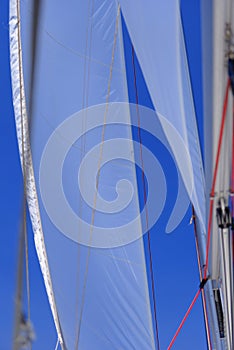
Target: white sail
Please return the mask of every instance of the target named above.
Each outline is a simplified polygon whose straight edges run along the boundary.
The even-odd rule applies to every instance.
[[[146,255],[143,236],[147,232],[150,250],[150,230],[162,212],[166,199],[166,186],[162,170],[151,149],[147,150],[141,141],[141,129],[157,138],[171,153],[179,173],[177,198],[166,228],[167,233],[172,232],[182,220],[191,202],[194,208],[197,220],[198,244],[202,267],[208,261],[209,280],[205,288],[208,316],[208,325],[214,349],[233,348],[233,270],[232,241],[227,230],[222,241],[216,221],[216,209],[221,199],[228,204],[231,172],[232,106],[229,102],[214,195],[216,199],[213,211],[210,257],[206,254],[209,211],[212,177],[215,167],[227,73],[225,65],[225,42],[223,38],[225,24],[233,21],[231,1],[203,5],[203,16],[211,12],[204,26],[204,111],[205,134],[204,152],[205,176],[201,151],[204,142],[199,139],[182,23],[179,0],[145,1],[105,0],[58,2],[54,0],[41,2],[40,10],[34,19],[35,1],[10,0],[10,56],[14,106],[19,149],[27,190],[27,200],[33,228],[36,248],[59,340],[63,349],[91,349],[94,345],[98,349],[159,349],[155,299],[152,266],[146,266],[146,257],[151,260],[151,252]],[[131,42],[136,105],[129,104],[126,58],[122,27],[124,20]],[[136,55],[154,110],[139,106],[134,60]],[[215,308],[215,290],[221,291],[225,325],[225,337],[220,333],[220,320]],[[142,170],[141,180],[137,177],[138,167]],[[155,183],[159,200],[155,200]],[[133,138],[137,129],[138,139]]]
[[[155,348],[144,253],[140,218],[136,220],[132,228],[137,238],[142,237],[126,246],[113,249],[92,248],[92,234],[88,239],[91,246],[82,246],[82,234],[86,235],[85,223],[73,227],[74,238],[69,239],[58,222],[61,218],[61,226],[65,221],[68,228],[71,223],[66,216],[65,209],[59,209],[60,198],[56,198],[58,192],[51,185],[48,194],[52,196],[57,217],[51,222],[50,210],[42,200],[43,186],[40,182],[40,166],[47,143],[54,131],[58,128],[75,113],[93,105],[104,104],[104,112],[109,102],[128,101],[120,12],[118,4],[114,1],[83,2],[82,7],[75,1],[69,5],[65,2],[50,1],[42,4],[38,30],[38,47],[34,88],[34,101],[31,130],[31,148],[26,151],[32,153],[32,165],[29,158],[27,165],[31,173],[27,179],[28,201],[36,242],[38,231],[47,248],[42,255],[37,243],[36,246],[42,270],[49,265],[49,269],[44,276],[55,322],[61,343],[66,349],[82,348],[91,348],[95,343],[97,348],[107,349],[119,347],[129,349],[140,347],[146,349]],[[76,173],[85,154],[97,143],[96,160],[100,160],[100,153],[105,151],[101,143],[109,138],[112,131],[102,125],[89,134],[86,123],[93,119],[87,110],[82,115],[86,114],[82,131],[86,135],[70,145],[70,151],[63,175],[66,194],[73,206],[72,210],[91,226],[100,225],[113,226],[112,215],[102,217],[102,213],[95,213],[95,225],[92,221],[93,210],[81,203],[81,198],[71,182],[72,177],[76,183]],[[126,216],[135,217],[139,211],[132,144],[128,143],[127,152],[132,162],[123,166],[123,160],[117,160],[109,170],[100,174],[99,187],[109,197],[115,195],[115,182],[118,178],[130,181],[134,190],[131,202],[122,218],[123,222]],[[32,98],[30,88],[31,61],[32,2],[22,1],[20,18],[25,95],[28,102]],[[20,106],[20,91],[17,61],[19,60],[18,51],[14,49],[14,45],[19,45],[19,19],[15,13],[16,1],[11,1],[12,10],[10,19],[11,39],[12,80],[14,91],[15,112],[18,131],[19,147],[21,142]],[[131,140],[131,124],[114,130],[117,136]],[[64,129],[57,132],[60,144],[69,137]],[[29,136],[26,125],[26,113],[24,113],[25,138]],[[129,124],[129,112],[125,110],[125,124]],[[56,177],[55,169],[52,165],[48,174]],[[56,163],[56,150],[51,161]],[[51,279],[51,285],[47,285],[48,275]],[[108,116],[102,115],[103,124]],[[115,224],[118,229],[118,220],[114,219]],[[86,180],[81,173],[81,182]]]

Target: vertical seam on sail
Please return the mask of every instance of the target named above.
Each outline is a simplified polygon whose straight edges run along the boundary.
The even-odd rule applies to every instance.
[[[94,0],[92,0],[91,17],[90,14],[90,8],[91,0],[88,0],[88,18],[86,32],[85,48],[84,63],[83,87],[82,106],[82,113],[84,113],[82,120],[82,134],[86,128],[86,122],[87,114],[89,86],[90,72],[90,67],[91,59],[90,59],[92,40],[92,25],[93,21],[92,19],[94,7]],[[79,348],[78,347],[79,329],[79,289],[80,267],[80,245],[78,242],[78,250],[77,255],[78,265],[77,263],[78,271],[77,275],[76,296],[76,304],[75,308],[76,312],[76,321],[75,328],[77,328],[75,339],[75,349]],[[85,132],[81,140],[81,161],[85,153],[86,147],[86,134]],[[82,217],[83,205],[82,197],[79,195],[79,209],[78,207],[79,216]],[[82,227],[79,221],[78,230],[78,235],[82,235]],[[87,59],[88,61],[88,75],[86,78],[87,72],[86,74]],[[91,18],[90,39],[89,35],[90,18]],[[88,46],[89,43],[89,48]]]
[[[31,220],[34,233],[34,239],[39,262],[43,276],[48,297],[56,329],[62,349],[65,350],[66,348],[58,315],[55,300],[49,268],[42,227],[39,208],[32,161],[30,145],[29,141],[28,122],[26,107],[23,79],[22,54],[19,50],[21,46],[20,21],[20,17],[17,9],[19,5],[19,0],[10,0],[10,19],[9,23],[10,35],[10,55],[11,73],[13,96],[13,101],[15,114],[15,118],[19,150],[22,167],[23,167],[23,156],[21,148],[23,148],[26,153],[28,172],[26,187],[27,197]],[[20,94],[22,98],[21,102],[24,114],[22,112],[24,128],[25,128],[24,139],[19,140],[22,132],[21,128],[20,111],[18,111],[19,105],[18,101],[19,95],[19,91],[20,89]],[[20,87],[18,81],[20,75],[21,85]],[[24,171],[23,174],[25,176]]]
[[[118,30],[118,26],[120,11],[120,5],[118,5],[116,18],[115,27],[114,37],[112,51],[111,62],[110,66],[108,83],[106,99],[106,106],[105,110],[102,130],[100,150],[98,162],[98,169],[96,183],[96,188],[94,197],[94,201],[92,210],[92,214],[90,230],[90,236],[87,255],[86,259],[86,263],[84,279],[84,283],[82,292],[81,309],[80,318],[78,328],[78,347],[79,349],[79,344],[81,325],[83,313],[85,298],[85,292],[87,283],[89,264],[91,250],[90,252],[90,245],[92,241],[92,238],[94,223],[96,208],[97,195],[99,183],[100,175],[100,169],[102,158],[103,152],[103,148],[105,133],[106,123],[108,108],[111,84],[113,68],[115,52]]]

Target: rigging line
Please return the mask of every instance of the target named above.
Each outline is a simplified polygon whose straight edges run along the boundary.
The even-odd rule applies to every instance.
[[[205,293],[204,289],[202,289],[202,298],[204,317],[206,330],[206,334],[207,340],[208,350],[212,350],[211,339],[210,330],[208,321],[207,308],[206,302]],[[202,271],[200,254],[199,249],[198,240],[197,227],[195,211],[193,205],[192,206],[192,213],[193,217],[195,242],[197,257],[199,271],[200,283],[202,280]]]
[[[22,302],[23,282],[23,272],[24,268],[23,264],[24,258],[24,238],[23,227],[21,227],[20,231],[19,244],[18,253],[17,274],[17,279],[16,283],[17,287],[15,303],[16,304],[15,309],[15,323],[14,327],[13,346],[13,350],[18,350],[18,347],[17,338],[19,334],[21,317],[22,307]]]
[[[88,58],[87,56],[88,62],[88,70],[87,74],[88,74],[86,81],[87,83],[86,85],[86,89],[82,92],[84,92],[83,97],[83,104],[85,107],[86,109],[88,106],[89,88],[90,79],[91,61],[92,42],[93,28],[93,23],[94,5],[94,0],[92,0],[91,17],[90,35],[88,53]],[[86,91],[86,96],[85,94]],[[86,120],[85,121],[86,123]],[[86,137],[86,134],[85,135]]]
[[[232,219],[234,216],[234,99],[233,97],[233,102],[232,121],[232,162],[231,179],[231,188],[230,192],[231,196],[231,210]]]
[[[30,95],[28,107],[28,115],[29,133],[30,136],[30,128],[32,131],[32,121],[33,123],[32,115],[33,117],[34,100],[35,96],[34,91],[35,84],[36,66],[36,60],[38,49],[38,31],[39,21],[41,9],[41,4],[42,0],[38,0],[33,2],[33,9],[32,13],[33,21],[32,31],[31,46],[31,55],[32,57],[31,62],[30,83]]]
[[[172,347],[182,328],[190,313],[201,292],[204,288],[208,280],[208,276],[207,278],[203,278],[201,282],[200,281],[199,289],[194,297],[194,298],[191,303],[188,309],[179,326],[168,347],[167,350],[170,350]]]
[[[89,74],[86,78],[87,72],[87,58],[89,59],[88,70],[89,72],[90,68],[90,55],[91,51],[92,33],[92,20],[94,4],[94,1],[92,0],[92,6],[91,17],[90,14],[90,8],[91,0],[88,0],[88,18],[86,30],[85,50],[84,61],[83,83],[82,106],[83,115],[82,118],[82,134],[86,127],[86,123],[87,111],[86,111],[88,100],[88,86],[87,79],[89,79]],[[78,335],[79,313],[79,302],[80,268],[81,256],[80,249],[80,245],[78,242],[77,257],[77,267],[78,269],[76,277],[77,278],[76,289],[76,303],[75,307],[76,313],[76,327],[77,329],[75,343],[75,349],[79,348],[78,347]],[[85,132],[81,139],[81,156],[80,161],[82,161],[82,158],[85,153],[86,145],[86,134]],[[78,213],[79,217],[82,217],[83,205],[81,194],[79,197],[79,202]],[[79,221],[78,228],[78,235],[82,233],[82,229]],[[90,17],[91,21],[90,40],[89,35]],[[89,43],[89,48],[87,47]],[[87,95],[87,98],[84,96]],[[84,110],[85,107],[85,112]]]
[[[229,335],[231,344],[233,344],[234,340],[234,332],[233,309],[233,254],[234,256],[233,247],[233,226],[234,206],[233,208],[234,202],[234,147],[234,97],[232,100],[232,151],[231,149],[232,155],[231,175],[230,178],[230,200],[229,202],[231,206],[231,211],[232,225],[230,229],[228,231],[229,236],[228,249],[228,264],[230,268],[230,276],[231,282],[230,280],[229,288],[231,295],[230,305],[229,306],[227,295],[227,288],[225,288],[225,291],[227,303],[227,310],[228,308],[230,312],[231,310],[231,316],[229,321],[229,314],[227,311],[227,322],[230,330]],[[225,252],[223,247],[222,254],[223,252],[223,263],[224,273],[226,276],[226,263],[224,260],[224,256]],[[224,234],[225,233],[221,232],[221,238],[223,246],[224,247]]]
[[[228,290],[226,275],[227,277],[227,269],[225,256],[224,239],[224,233],[221,229],[220,235],[221,233],[221,248],[222,260],[223,266],[224,278],[222,282],[224,288],[224,292],[226,301],[225,306],[226,311],[226,315],[225,334],[227,338],[230,345],[230,347],[232,343],[230,335],[230,329],[231,331],[230,324],[229,313],[230,307],[229,302],[227,288]],[[232,311],[232,308],[231,309]]]
[[[59,343],[59,339],[58,337],[56,345],[55,350],[58,350]]]
[[[153,300],[154,316],[155,326],[157,345],[158,350],[160,350],[159,334],[158,327],[157,315],[155,290],[154,277],[152,258],[151,243],[150,231],[148,227],[148,215],[147,200],[146,187],[144,173],[144,164],[142,150],[142,142],[140,124],[139,102],[138,96],[137,81],[136,75],[135,58],[134,60],[135,55],[134,48],[132,44],[132,61],[134,77],[135,96],[136,102],[136,106],[138,121],[138,136],[140,144],[140,155],[142,170],[142,180],[144,196],[144,201],[146,217],[147,233],[148,242],[148,246],[150,262],[150,270],[151,284]]]
[[[108,84],[106,100],[106,106],[104,114],[104,119],[103,123],[101,141],[99,157],[98,164],[98,169],[96,181],[96,188],[94,198],[94,203],[92,211],[91,225],[90,230],[90,237],[86,262],[85,274],[84,279],[84,284],[82,293],[81,310],[79,323],[78,328],[78,344],[79,346],[80,332],[84,306],[85,298],[85,294],[87,282],[89,265],[90,255],[90,243],[91,245],[93,231],[96,208],[97,197],[100,175],[100,168],[102,159],[103,151],[103,147],[105,134],[106,122],[107,116],[111,85],[113,69],[114,59],[116,46],[118,30],[118,26],[120,13],[120,5],[118,4],[115,27],[114,37],[112,51],[111,62],[110,67]]]
[[[221,148],[224,130],[225,121],[226,119],[228,99],[228,94],[230,86],[230,79],[228,78],[225,95],[222,117],[220,131],[218,143],[218,147],[216,157],[215,168],[212,183],[211,193],[210,200],[210,205],[208,225],[208,233],[206,251],[206,262],[204,270],[204,275],[203,279],[200,284],[200,287],[195,296],[187,311],[176,332],[167,350],[170,350],[174,343],[184,324],[194,305],[206,283],[208,279],[207,275],[208,269],[208,263],[209,251],[211,231],[211,227],[213,211],[214,200],[216,179],[217,177],[217,173],[219,162]]]
[[[234,189],[234,98],[233,96],[232,121],[232,159],[231,178],[231,209],[232,225],[230,231],[230,246],[229,250],[231,259],[231,263],[230,266],[232,266],[232,270],[231,268],[232,274],[232,297],[234,293],[233,294],[234,289],[233,282],[234,278],[233,273],[233,267],[234,247],[234,237],[233,232],[234,234],[233,226],[234,228],[234,221],[233,223],[234,217],[234,199],[233,195]],[[234,327],[233,312],[232,315],[232,341],[234,344]],[[232,310],[233,308],[233,299],[231,299],[232,301]]]
[[[20,103],[21,125],[21,147],[22,157],[23,179],[23,231],[25,247],[25,253],[26,275],[27,297],[27,304],[28,314],[27,316],[29,324],[31,318],[30,301],[30,286],[29,269],[28,246],[28,238],[26,216],[26,209],[27,203],[26,199],[27,193],[27,171],[25,155],[25,137],[24,133],[23,110],[23,93],[22,91],[23,87],[22,56],[22,50],[20,36],[21,25],[20,24],[20,7],[19,0],[17,0],[17,8],[18,30],[18,46],[19,68],[20,92]],[[31,349],[31,342],[30,347]]]
[[[204,278],[207,278],[208,266],[209,251],[210,245],[211,231],[213,215],[213,211],[215,192],[215,188],[217,175],[221,149],[222,142],[224,131],[225,122],[226,118],[228,101],[228,96],[230,85],[230,78],[228,78],[225,95],[223,107],[223,108],[220,131],[219,136],[217,152],[216,154],[215,167],[213,175],[212,185],[211,189],[210,198],[209,212],[208,227],[207,241],[206,250],[206,256],[204,272]]]
[[[183,326],[191,311],[193,307],[201,292],[201,287],[197,292],[187,311],[178,328],[174,336],[167,349],[168,350],[170,350],[172,347],[175,341]]]
[[[232,225],[232,253],[234,257],[234,97],[233,99],[233,117],[232,124],[233,122],[232,131],[232,164],[231,181],[231,192],[230,190],[231,198],[231,207]]]

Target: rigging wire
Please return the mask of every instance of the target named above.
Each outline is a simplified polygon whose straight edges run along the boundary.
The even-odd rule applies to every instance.
[[[215,167],[213,177],[211,190],[210,197],[209,220],[208,218],[208,232],[207,239],[206,252],[206,256],[204,272],[204,278],[207,278],[208,266],[209,250],[210,246],[211,230],[212,226],[213,210],[214,201],[215,193],[215,188],[217,175],[220,156],[222,141],[224,132],[224,128],[225,124],[227,111],[228,101],[228,94],[230,86],[230,79],[229,77],[226,85],[226,89],[223,107],[222,117],[220,130],[218,143],[218,147],[216,155]]]
[[[231,189],[230,193],[231,197],[231,207],[232,225],[232,253],[234,257],[234,97],[233,99],[233,112],[232,125],[233,123],[232,130],[232,162],[231,179]]]
[[[227,284],[226,279],[227,273],[227,269],[225,256],[224,239],[224,234],[225,233],[221,232],[221,257],[223,265],[224,280],[222,281],[224,288],[224,292],[226,300],[227,310],[227,316],[226,323],[227,323],[225,328],[229,330],[230,330],[230,321],[228,313],[228,310],[230,310],[230,306],[228,302],[229,298],[228,300]],[[226,336],[229,340],[229,344],[231,344],[231,342],[230,333],[226,331]],[[229,260],[230,258],[230,253],[229,255]],[[232,306],[231,309],[232,311]]]
[[[232,105],[232,155],[231,176],[230,183],[231,181],[230,192],[230,196],[231,216],[231,220],[232,220],[231,224],[230,235],[230,239],[229,244],[230,242],[229,251],[229,263],[232,268],[231,269],[231,292],[233,296],[233,287],[234,289],[233,282],[233,266],[234,246],[234,96],[233,94]],[[231,331],[232,343],[234,340],[234,328],[233,313],[232,311],[231,318],[232,327]],[[231,297],[231,310],[233,310],[233,300]]]
[[[147,198],[146,187],[144,171],[144,163],[142,151],[141,125],[140,124],[139,102],[138,96],[137,81],[136,69],[135,62],[135,53],[133,45],[132,46],[132,62],[134,78],[135,96],[136,103],[136,107],[138,122],[138,135],[140,146],[140,156],[142,172],[141,172],[143,188],[144,200],[145,209],[146,217],[147,233],[147,237],[150,265],[150,271],[151,285],[153,300],[154,315],[155,327],[157,346],[158,350],[160,350],[159,334],[157,317],[155,288],[154,277],[152,258],[151,241],[150,232],[148,222],[148,217]]]
[[[18,46],[19,68],[20,94],[20,104],[21,126],[21,150],[22,160],[23,182],[23,212],[22,233],[23,231],[22,237],[25,247],[24,246],[25,258],[26,276],[27,298],[27,312],[28,310],[27,319],[29,324],[31,323],[30,318],[31,320],[30,299],[30,285],[29,268],[28,245],[27,220],[26,216],[27,202],[26,198],[27,194],[27,171],[25,149],[25,136],[24,132],[23,111],[23,83],[22,60],[22,50],[20,36],[21,23],[20,22],[20,5],[19,0],[17,0],[17,10],[18,28],[17,26],[18,32]],[[20,315],[15,317],[20,321]],[[18,331],[20,331],[20,325],[17,325]],[[22,314],[22,310],[18,310],[21,312]],[[17,350],[17,343],[16,345],[15,345]],[[30,346],[31,349],[31,343]]]
[[[232,161],[231,180],[231,215],[232,219],[231,236],[231,245],[230,249],[232,258],[232,265],[233,267],[234,248],[234,98],[233,96],[232,122]],[[234,341],[234,329],[233,314],[232,317],[232,341]],[[233,281],[234,277],[233,276],[233,269],[232,272],[232,296],[233,294],[233,288],[234,290]]]
[[[201,292],[201,289],[199,289],[194,297],[194,298],[191,303],[187,311],[178,328],[174,336],[167,349],[168,350],[170,350],[172,347],[177,337],[183,326],[191,311],[193,307]]]
[[[203,275],[203,279],[200,285],[200,287],[195,296],[185,315],[174,336],[167,350],[170,350],[182,328],[194,305],[204,286],[208,279],[207,272],[208,274],[208,264],[210,243],[212,223],[213,214],[213,210],[215,194],[215,188],[218,169],[219,162],[220,158],[221,147],[222,143],[227,112],[228,100],[228,96],[230,85],[231,85],[230,78],[228,78],[226,86],[225,96],[224,101],[222,115],[220,130],[218,142],[218,146],[216,156],[214,173],[213,174],[211,191],[210,198],[209,218],[208,221],[208,229],[206,249],[205,265]]]
[[[56,345],[55,350],[58,350],[59,343],[59,339],[58,337]]]
[[[196,217],[194,207],[192,206],[193,223],[194,229],[195,243],[197,256],[198,266],[199,270],[200,282],[202,281],[202,271],[201,260],[199,250],[198,239],[197,230]],[[207,340],[208,350],[210,350],[212,349],[211,340],[210,330],[208,321],[207,308],[206,302],[205,293],[204,289],[202,289],[202,299],[204,316],[206,331]]]
[[[231,198],[231,205],[232,209],[231,214],[233,219],[234,215],[234,98],[233,100],[233,116],[232,125],[233,123],[232,130],[232,162],[231,179],[231,188],[230,192]]]
[[[15,304],[15,322],[14,327],[13,346],[13,350],[17,350],[18,346],[17,338],[18,338],[20,332],[20,328],[22,309],[22,302],[23,282],[23,274],[24,268],[23,263],[24,259],[24,235],[22,227],[21,226],[19,241],[18,255],[17,272],[17,280],[16,284],[17,286]]]

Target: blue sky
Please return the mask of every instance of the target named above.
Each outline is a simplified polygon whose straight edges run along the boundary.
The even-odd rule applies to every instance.
[[[0,183],[1,189],[1,230],[0,253],[0,307],[1,311],[0,324],[2,330],[0,340],[0,349],[7,350],[11,348],[13,331],[14,299],[16,282],[17,248],[20,225],[22,189],[22,179],[19,162],[11,94],[8,37],[8,0],[0,0],[0,85],[1,101],[0,105],[1,179]],[[191,217],[191,211],[188,212],[180,226],[171,236],[158,232],[152,236],[153,265],[154,269],[157,306],[157,311],[161,349],[166,349],[178,325],[197,290],[199,282],[193,231],[193,227],[188,225]],[[31,300],[32,318],[36,334],[36,340],[32,349],[54,349],[56,342],[56,335],[34,246],[31,228],[29,223],[29,251],[31,290]],[[193,29],[199,24],[199,1],[190,1],[182,0],[183,23],[186,33],[186,43],[189,54],[189,63],[192,74],[193,89],[196,109],[199,120],[201,140],[203,135],[202,124],[201,76],[200,55],[200,32]],[[175,344],[174,349],[206,349],[204,325],[201,303],[199,299]],[[139,68],[137,77],[140,88],[140,102],[149,105],[150,101]],[[155,230],[160,231],[159,226]]]

